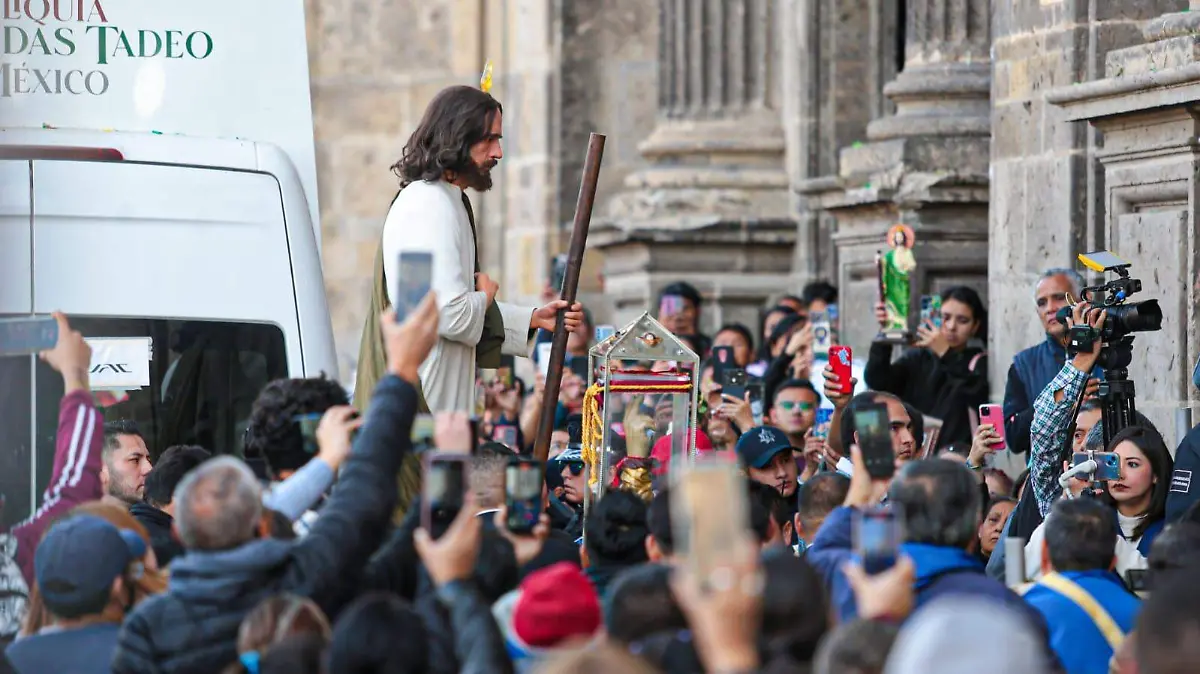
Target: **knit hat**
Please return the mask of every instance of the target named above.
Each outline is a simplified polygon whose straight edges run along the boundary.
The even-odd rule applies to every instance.
[[[534,648],[552,648],[573,637],[591,638],[602,624],[601,606],[595,590],[591,583],[578,566],[567,562],[561,562],[528,575],[520,585],[520,595],[517,599],[511,617],[512,635],[522,643]]]

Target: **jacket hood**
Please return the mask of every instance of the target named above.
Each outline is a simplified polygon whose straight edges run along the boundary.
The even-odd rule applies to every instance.
[[[263,539],[250,542],[231,550],[215,551],[190,551],[172,563],[168,591],[181,597],[200,603],[223,603],[231,601],[249,592],[259,592],[269,581],[280,573],[280,568],[289,562],[293,542],[273,539]]]
[[[978,559],[963,549],[915,543],[906,543],[901,545],[901,551],[912,559],[916,569],[917,578],[915,586],[918,593],[938,577],[947,573],[965,571],[984,573],[984,566]]]

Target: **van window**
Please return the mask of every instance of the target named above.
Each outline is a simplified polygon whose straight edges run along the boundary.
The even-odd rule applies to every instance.
[[[268,382],[288,376],[284,335],[277,326],[257,323],[71,316],[72,325],[86,337],[150,337],[153,345],[149,388],[124,392],[94,392],[93,396],[105,420],[129,419],[137,422],[155,461],[164,449],[177,444],[201,445],[215,454],[242,454],[244,433],[254,399]],[[59,404],[63,390],[60,376],[48,366],[29,357],[0,358],[0,381],[6,382],[0,395],[0,491],[7,497],[3,521],[10,524],[27,516],[33,506],[31,494],[40,495],[51,476]]]

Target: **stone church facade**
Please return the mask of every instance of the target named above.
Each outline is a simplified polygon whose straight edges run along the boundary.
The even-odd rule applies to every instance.
[[[1196,304],[1200,241],[1197,219],[1200,119],[1200,0],[629,0],[308,0],[310,61],[319,162],[325,272],[344,381],[353,371],[375,249],[396,181],[389,171],[428,100],[444,85],[477,82],[483,62],[495,61],[495,94],[505,106],[505,157],[492,192],[473,196],[480,219],[482,264],[499,277],[505,298],[537,302],[553,254],[566,250],[588,132],[605,133],[608,141],[580,292],[601,320],[621,324],[648,306],[666,283],[687,279],[703,292],[705,328],[736,320],[754,325],[763,304],[812,280],[826,278],[839,285],[845,341],[862,350],[873,334],[874,257],[890,224],[904,222],[917,233],[915,295],[966,282],[988,299],[991,377],[998,400],[1013,353],[1042,339],[1031,297],[1040,269],[1076,265],[1076,253],[1108,248],[1130,262],[1145,288],[1135,299],[1160,299],[1165,317],[1162,333],[1138,336],[1132,375],[1142,408],[1174,439],[1175,411],[1195,395],[1189,374],[1200,350]]]

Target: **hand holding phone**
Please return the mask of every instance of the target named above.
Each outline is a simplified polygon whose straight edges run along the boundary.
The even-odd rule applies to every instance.
[[[434,452],[423,454],[424,471],[421,507],[421,525],[434,539],[438,538],[455,518],[465,505],[470,456],[460,454],[443,454]]]
[[[1095,460],[1097,467],[1092,476],[1092,481],[1099,482],[1116,481],[1121,479],[1121,464],[1119,455],[1112,452],[1073,452],[1072,466],[1076,466],[1091,459]]]
[[[702,588],[711,589],[717,579],[717,570],[742,564],[748,551],[753,551],[749,514],[748,493],[737,464],[720,459],[697,457],[694,463],[679,465],[670,492],[671,504],[670,515],[676,550],[684,560],[686,567]]]
[[[519,449],[518,444],[518,427],[511,425],[497,425],[493,430],[493,435],[492,440],[515,450]]]
[[[834,374],[838,377],[841,395],[853,395],[854,387],[852,369],[852,348],[842,345],[834,345],[829,350],[829,362]]]
[[[858,446],[861,452],[867,473],[875,480],[889,480],[895,475],[895,454],[892,442],[888,409],[886,403],[872,403],[854,412],[855,428]]]
[[[999,451],[1007,448],[1006,442],[1003,411],[1002,406],[993,404],[985,404],[979,406],[979,418],[980,424],[991,424],[993,427],[993,433],[996,438],[989,443],[989,448],[994,451]]]

